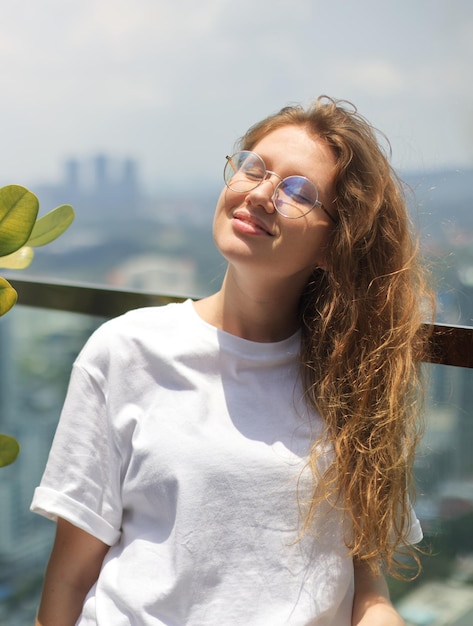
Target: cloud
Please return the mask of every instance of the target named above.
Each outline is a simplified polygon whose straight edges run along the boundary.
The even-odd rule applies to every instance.
[[[0,117],[3,151],[0,155],[0,176],[54,176],[62,157],[105,150],[139,158],[149,179],[172,176],[178,164],[203,173],[214,171],[214,163],[255,120],[293,101],[305,102],[322,93],[352,100],[363,114],[395,140],[403,136],[416,147],[412,159],[421,154],[431,162],[441,159],[445,162],[472,154],[465,132],[461,135],[473,103],[473,87],[469,77],[473,54],[473,5],[465,0],[400,0],[382,8],[372,0],[360,0],[354,5],[337,0],[327,4],[316,0],[274,0],[270,4],[244,0],[237,3],[217,0],[2,0],[2,19],[0,23],[0,75],[2,82]],[[193,151],[200,152],[197,165]]]

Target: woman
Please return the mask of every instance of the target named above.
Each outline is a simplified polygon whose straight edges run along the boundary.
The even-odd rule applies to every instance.
[[[47,571],[37,625],[199,625],[402,625],[402,620],[391,605],[382,571],[396,571],[396,549],[419,542],[422,532],[409,504],[408,486],[416,438],[417,363],[422,351],[419,304],[423,289],[401,190],[370,125],[349,106],[322,96],[308,109],[289,107],[250,128],[235,155],[226,158],[224,187],[217,204],[213,230],[216,244],[229,265],[220,291],[203,300],[135,311],[107,323],[93,335],[74,365],[68,395],[42,483],[35,493],[32,510],[58,520],[56,538]]]

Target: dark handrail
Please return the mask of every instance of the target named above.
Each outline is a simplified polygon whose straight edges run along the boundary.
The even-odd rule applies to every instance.
[[[155,295],[144,292],[103,287],[92,287],[88,285],[53,282],[41,282],[19,279],[13,279],[9,277],[9,281],[18,292],[20,304],[35,307],[81,313],[107,318],[115,317],[131,309],[153,305],[158,306],[174,302],[182,302],[186,297]],[[433,324],[431,328],[430,344],[432,349],[425,359],[428,362],[462,367],[473,368],[473,327],[438,324]]]
[[[46,282],[18,279],[12,279],[8,275],[8,280],[18,293],[18,303],[22,305],[57,310],[80,313],[107,318],[115,317],[132,309],[153,305],[159,306],[174,302],[182,302],[185,298],[174,296],[154,295],[146,292],[99,287],[76,283]]]

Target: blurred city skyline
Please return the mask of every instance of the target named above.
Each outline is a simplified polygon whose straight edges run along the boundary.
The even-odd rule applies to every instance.
[[[429,170],[473,167],[473,82],[469,79],[473,57],[473,4],[468,0],[400,0],[396,3],[371,0],[322,2],[318,0],[276,0],[271,3],[242,0],[237,4],[219,0],[179,1],[154,0],[3,0],[0,27],[1,131],[0,184],[13,182],[30,186],[45,182],[58,182],[65,158],[84,159],[93,154],[108,153],[119,159],[132,158],[140,163],[143,186],[152,191],[169,183],[184,186],[220,182],[223,157],[231,150],[236,139],[255,121],[291,102],[306,104],[321,93],[349,100],[391,140],[394,167],[403,170]]]

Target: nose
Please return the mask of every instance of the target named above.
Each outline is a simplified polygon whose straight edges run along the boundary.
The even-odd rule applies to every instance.
[[[247,201],[253,206],[259,206],[264,209],[268,213],[275,213],[275,207],[272,199],[277,185],[281,180],[279,176],[272,172],[268,171],[264,180],[255,188],[247,193]]]

